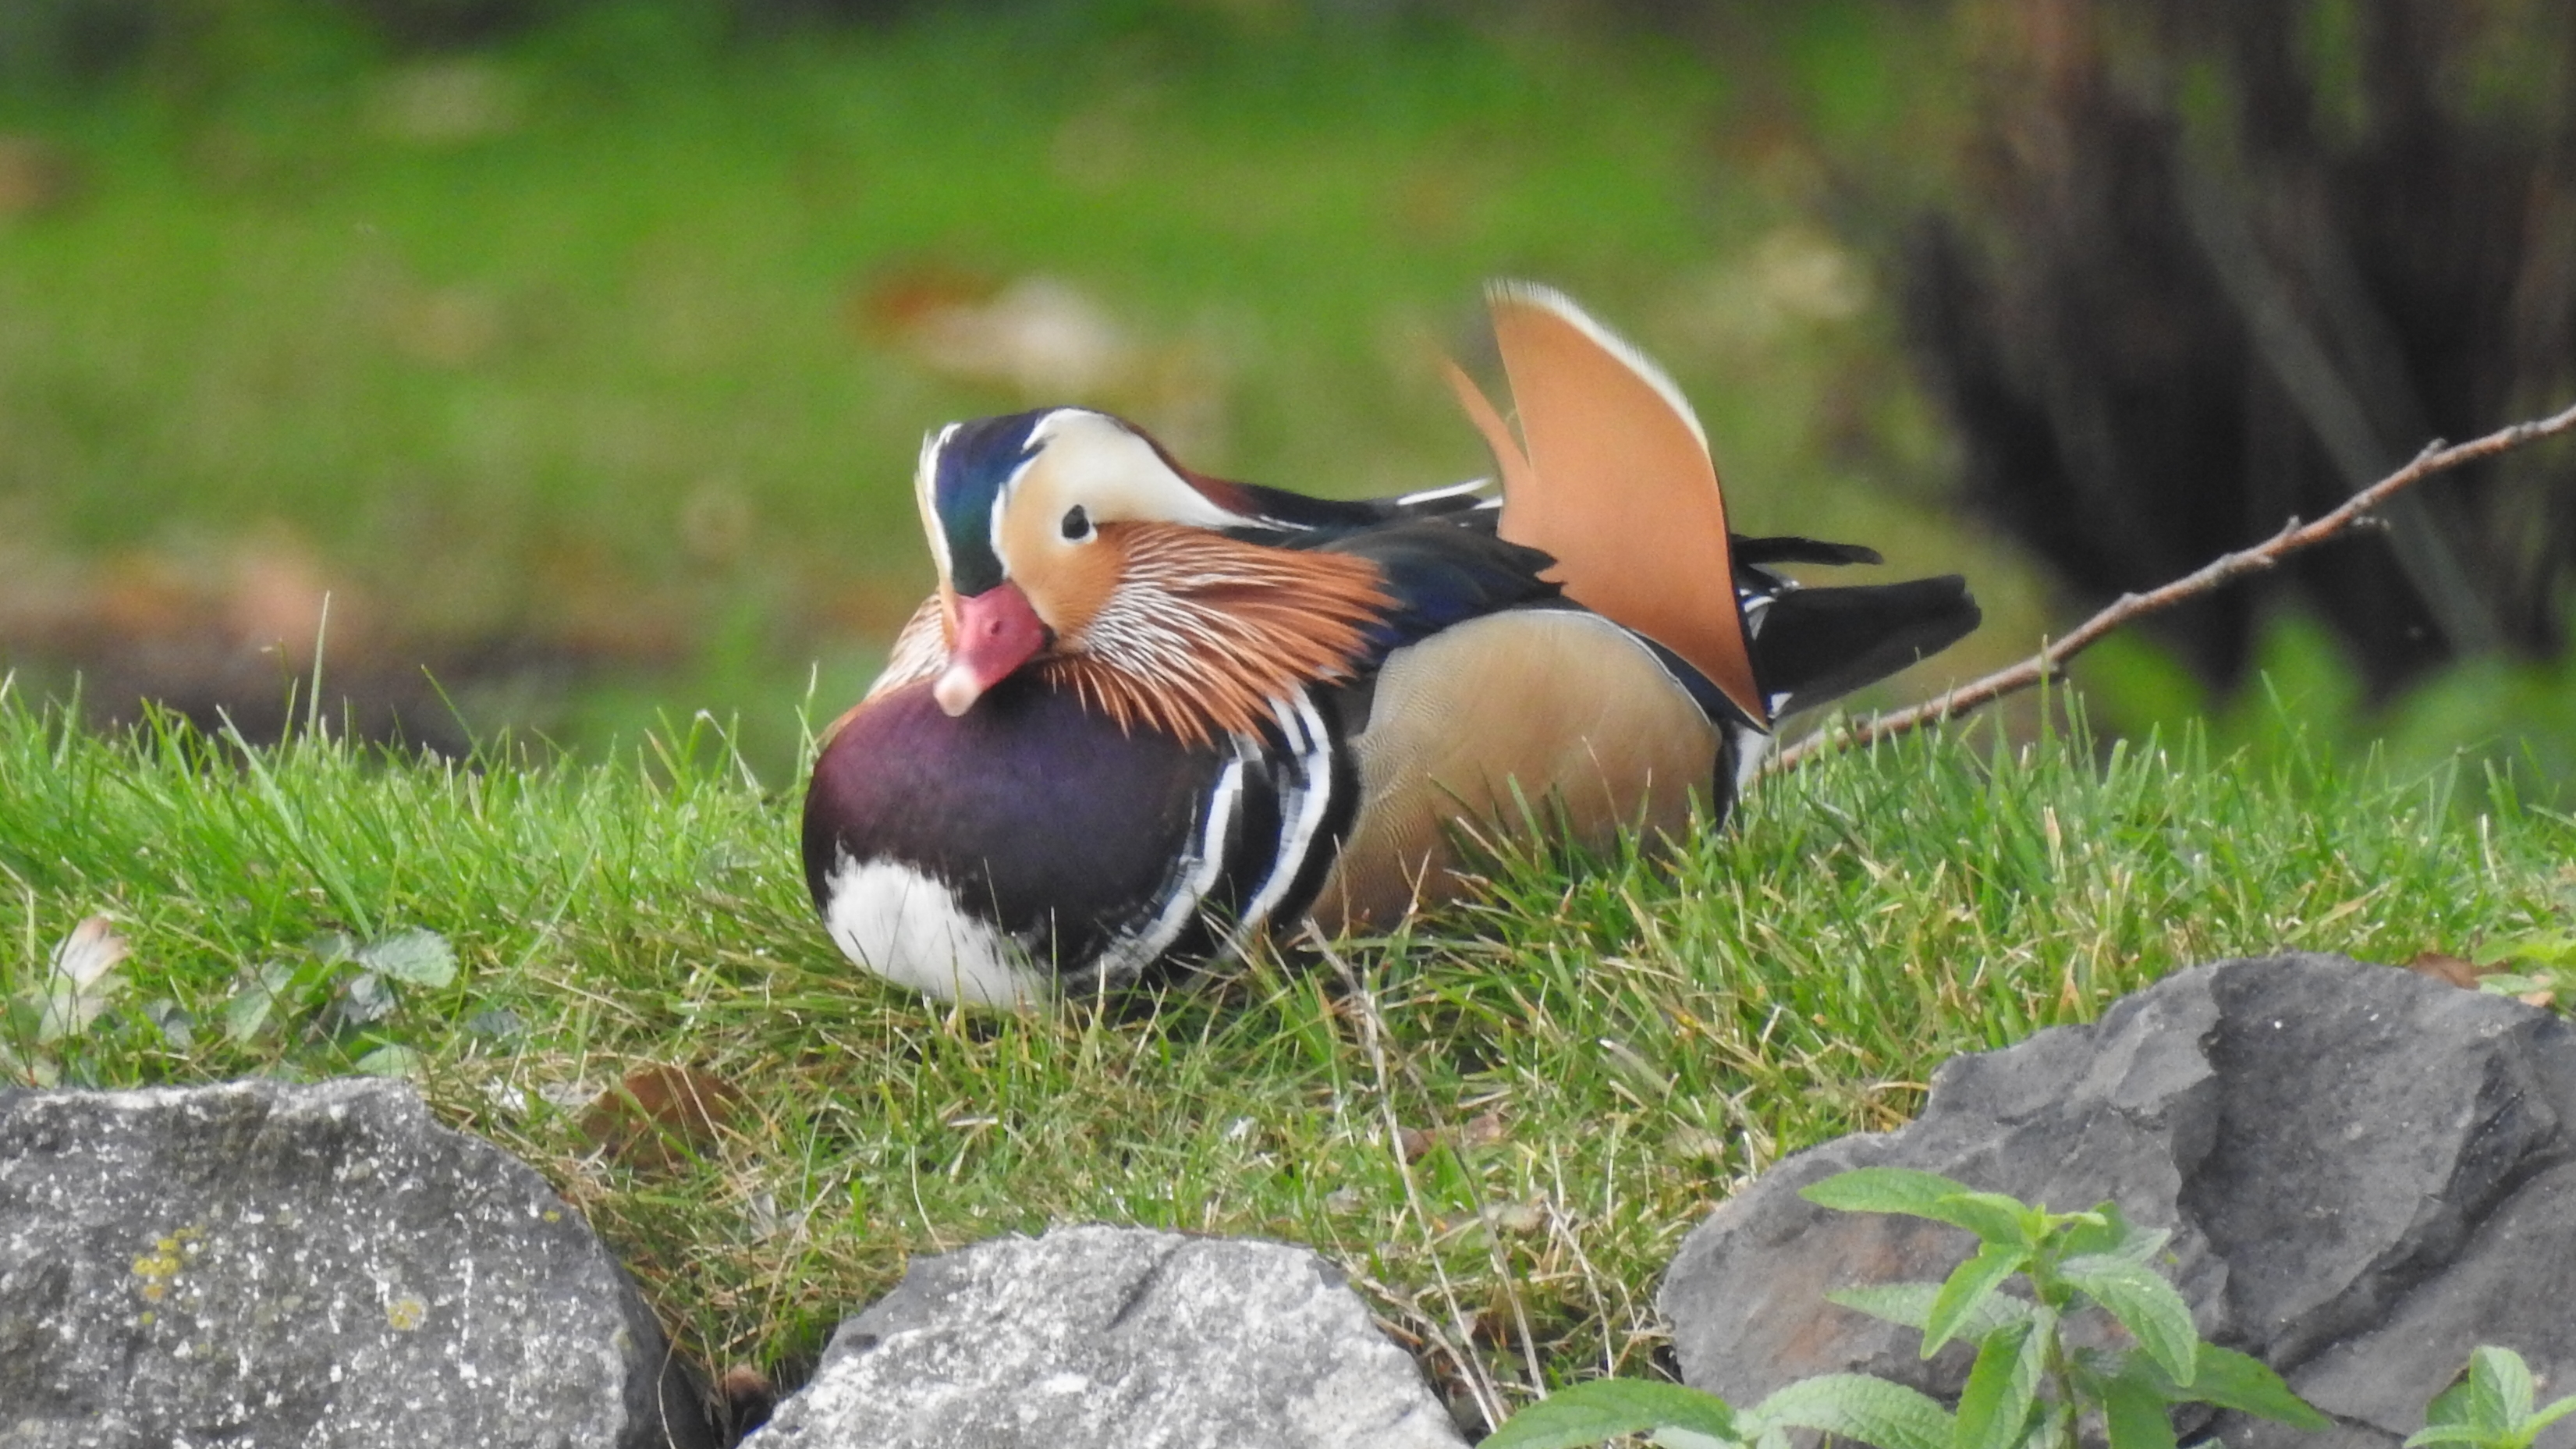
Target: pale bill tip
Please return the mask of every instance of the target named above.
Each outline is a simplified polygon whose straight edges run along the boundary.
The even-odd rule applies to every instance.
[[[943,672],[933,687],[933,697],[946,715],[953,718],[961,716],[971,707],[982,691],[971,670],[962,664],[951,666]]]

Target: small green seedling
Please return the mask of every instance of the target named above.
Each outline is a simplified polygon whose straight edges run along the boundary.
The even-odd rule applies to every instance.
[[[398,1044],[373,1042],[371,1029],[396,1010],[400,985],[435,991],[454,983],[458,961],[447,939],[435,931],[410,928],[364,944],[336,931],[315,938],[301,957],[288,961],[271,960],[244,972],[223,1012],[226,1036],[244,1046],[270,1031],[302,1020],[317,1037],[346,1036],[367,1049],[354,1063],[359,1072],[398,1076],[418,1069],[418,1054]]]
[[[1808,1200],[1838,1210],[1908,1214],[1947,1223],[1977,1234],[1981,1248],[1941,1283],[1894,1284],[1834,1292],[1829,1300],[1920,1331],[1926,1359],[1954,1339],[1974,1344],[1977,1352],[1955,1415],[1915,1390],[1865,1374],[1826,1375],[1789,1384],[1749,1410],[1735,1411],[1718,1397],[1677,1385],[1612,1378],[1578,1385],[1527,1408],[1484,1442],[1489,1449],[1575,1449],[1619,1434],[1646,1433],[1670,1449],[1784,1449],[1790,1429],[1810,1429],[1888,1449],[2073,1449],[2085,1418],[2097,1418],[2111,1449],[2176,1449],[2169,1406],[2196,1401],[2318,1430],[2330,1423],[2256,1359],[2200,1340],[2186,1303],[2156,1267],[2169,1234],[2138,1230],[2108,1201],[2086,1212],[2056,1213],[1924,1171],[1867,1167],[1829,1177],[1803,1190]],[[2090,1310],[2109,1315],[2136,1345],[2127,1349],[2074,1348],[2062,1333],[2069,1316]],[[2001,1291],[2015,1277],[2028,1281],[2027,1299]],[[2525,1439],[2495,1449],[2529,1449]]]
[[[2427,1408],[2427,1426],[2404,1441],[2404,1449],[2433,1445],[2461,1445],[2476,1449],[2528,1449],[2543,1430],[2576,1410],[2576,1395],[2563,1397],[2536,1411],[2533,1406],[2536,1386],[2522,1356],[2508,1348],[2481,1346],[2473,1351],[2464,1379],[2438,1395]]]
[[[2186,1302],[2155,1266],[2170,1235],[2136,1228],[2109,1201],[2083,1212],[2055,1213],[1926,1172],[1884,1167],[1848,1171],[1809,1186],[1801,1195],[1825,1207],[1923,1217],[1966,1229],[1982,1240],[1979,1249],[1943,1282],[1842,1290],[1827,1296],[1837,1303],[1922,1331],[1925,1358],[1956,1338],[1976,1345],[1976,1355],[1959,1404],[1951,1449],[2062,1449],[2075,1443],[2080,1422],[2097,1416],[2112,1449],[2175,1449],[2169,1406],[2196,1401],[2318,1430],[2329,1423],[2257,1359],[2200,1340]],[[2108,1315],[2136,1345],[2125,1349],[2076,1348],[2063,1331],[2070,1316],[2089,1308]],[[1999,1291],[2016,1275],[2029,1283],[2028,1299]]]
[[[2473,961],[2481,968],[2510,966],[2514,969],[2485,970],[2476,981],[2481,992],[2525,998],[2545,992],[2560,1002],[2576,996],[2576,933],[2554,932],[2514,937],[2492,943],[2476,953]]]

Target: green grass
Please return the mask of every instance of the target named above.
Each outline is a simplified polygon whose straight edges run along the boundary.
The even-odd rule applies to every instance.
[[[439,1115],[533,1160],[619,1246],[692,1353],[798,1371],[832,1325],[893,1283],[909,1256],[1060,1221],[1099,1220],[1299,1240],[1346,1264],[1389,1322],[1426,1343],[1471,1330],[1498,1378],[1518,1377],[1522,1316],[1549,1375],[1651,1370],[1653,1285],[1683,1233],[1740,1182],[1803,1145],[1905,1120],[1943,1059],[2093,1016],[2112,998],[2193,961],[2297,946],[2390,962],[2568,922],[2576,824],[2454,769],[2406,779],[2319,753],[2211,760],[2191,736],[2170,745],[1926,738],[1832,759],[1763,786],[1736,826],[1618,861],[1506,861],[1480,904],[1338,952],[1364,991],[1322,966],[1262,960],[1207,988],[1034,1016],[949,1014],[876,985],[844,964],[810,919],[793,850],[797,777],[755,780],[707,726],[611,763],[413,763],[308,739],[254,752],[171,728],[106,739],[0,697],[0,907],[16,917],[0,956],[10,990],[25,990],[77,919],[110,912],[135,948],[107,1014],[53,1054],[68,1080],[105,1084],[341,1073],[386,1044],[404,1045]],[[323,1009],[241,1042],[222,1027],[245,972],[300,960],[321,931],[373,938],[416,927],[445,934],[464,968],[445,988],[399,987],[399,1007],[369,1027],[329,1030]],[[583,1104],[646,1063],[688,1064],[739,1088],[746,1105],[721,1143],[669,1172],[603,1162],[576,1126]],[[1390,1148],[1388,1125],[1440,1136],[1408,1169]],[[175,1007],[194,1025],[183,1047],[165,1029]]]

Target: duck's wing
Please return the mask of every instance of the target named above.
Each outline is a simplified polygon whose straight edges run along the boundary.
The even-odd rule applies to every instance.
[[[1466,383],[1460,398],[1495,452],[1506,485],[1499,530],[1503,539],[1544,551],[1557,561],[1551,575],[1568,597],[1663,646],[1707,677],[1747,723],[1762,729],[1771,720],[1753,666],[1735,586],[1735,563],[1719,479],[1701,427],[1673,383],[1646,358],[1553,290],[1507,281],[1489,288],[1488,302],[1526,448],[1515,447],[1501,417]]]
[[[1301,537],[1326,538],[1418,519],[1457,518],[1480,508],[1491,508],[1498,500],[1485,491],[1488,480],[1479,479],[1394,497],[1350,500],[1321,498],[1285,489],[1219,478],[1191,470],[1163,452],[1162,458],[1193,488],[1223,510],[1247,521],[1243,527],[1231,531],[1260,542],[1292,542]]]
[[[1410,519],[1322,539],[1314,545],[1322,550],[1364,557],[1378,568],[1389,604],[1370,628],[1371,651],[1362,666],[1373,667],[1392,651],[1473,618],[1558,597],[1560,586],[1541,576],[1554,562],[1547,554],[1500,538],[1490,528],[1462,527],[1447,518]]]
[[[1885,562],[1878,551],[1863,545],[1835,543],[1798,536],[1778,536],[1751,538],[1737,535],[1732,538],[1734,563],[1740,568],[1786,563],[1829,565],[1876,565]]]
[[[1538,828],[1607,853],[1630,831],[1681,838],[1694,820],[1721,818],[1732,796],[1736,744],[1696,694],[1673,687],[1677,675],[1640,636],[1589,610],[1568,606],[1514,608],[1465,620],[1394,653],[1363,690],[1346,691],[1330,703],[1351,742],[1358,785],[1356,811],[1312,913],[1324,930],[1387,929],[1411,909],[1456,897],[1468,889],[1476,851],[1461,847],[1465,835],[1495,839]]]

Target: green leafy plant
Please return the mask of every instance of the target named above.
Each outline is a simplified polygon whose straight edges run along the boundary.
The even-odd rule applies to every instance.
[[[2463,1379],[2436,1397],[2427,1408],[2427,1426],[2404,1441],[2404,1449],[2433,1445],[2462,1445],[2477,1449],[2527,1449],[2544,1429],[2576,1410],[2576,1395],[2563,1397],[2535,1411],[2533,1378],[2522,1356],[2507,1347],[2481,1346],[2473,1351]]]
[[[2538,1000],[2538,993],[2547,993],[2550,1000],[2566,1001],[2576,992],[2576,932],[2559,931],[2516,936],[2492,943],[2477,952],[2473,960],[2481,970],[2476,983],[2482,992]]]
[[[1835,1175],[1803,1190],[1809,1200],[1836,1210],[1909,1214],[1967,1229],[1981,1247],[1943,1282],[1883,1285],[1832,1292],[1831,1301],[1920,1331],[1926,1359],[1954,1340],[1975,1344],[1976,1355],[1954,1415],[1915,1390],[1868,1375],[1842,1374],[1801,1379],[1740,1413],[1713,1395],[1675,1385],[1611,1379],[1575,1386],[1525,1410],[1485,1441],[1490,1449],[1570,1449],[1624,1433],[1648,1433],[1660,1444],[1690,1449],[1712,1444],[1782,1449],[1789,1429],[1806,1428],[1891,1449],[2071,1449],[2086,1418],[2097,1419],[2112,1449],[2175,1449],[2170,1406],[2201,1402],[2317,1430],[2329,1422],[2256,1359],[2200,1340],[2186,1303],[2156,1267],[2169,1234],[2138,1229],[2109,1201],[2084,1212],[2056,1213],[1925,1171],[1866,1167]],[[2077,1347],[2064,1332],[2070,1317],[2089,1311],[2107,1315],[2135,1346],[2126,1348]],[[2027,1282],[2027,1298],[2002,1291],[2015,1277]],[[2496,1449],[2528,1449],[2524,1438]],[[2520,1405],[2530,1404],[2527,1373]]]
[[[1869,1375],[1834,1373],[1790,1383],[1749,1409],[1735,1410],[1720,1396],[1670,1383],[1618,1378],[1590,1381],[1570,1387],[1524,1409],[1482,1442],[1486,1449],[1577,1449],[1620,1434],[1645,1433],[1669,1449],[1703,1449],[1716,1445],[1755,1449],[1787,1449],[1789,1430],[1809,1429],[1890,1449],[1948,1449],[1954,1438],[1954,1417],[1920,1391]]]
[[[243,973],[224,1009],[224,1032],[236,1043],[247,1044],[291,1022],[303,1021],[314,1036],[352,1038],[365,1049],[353,1063],[359,1071],[385,1075],[406,1074],[418,1064],[415,1051],[396,1042],[369,1043],[368,1032],[396,1009],[402,984],[434,991],[452,984],[458,971],[454,949],[439,932],[413,928],[363,943],[341,932],[325,933],[309,943],[305,955],[292,961],[271,960]]]
[[[2170,1406],[2201,1402],[2317,1430],[2329,1423],[2257,1359],[2200,1340],[2186,1303],[2155,1266],[2170,1234],[2136,1228],[2108,1201],[2086,1212],[2054,1213],[1929,1172],[1866,1167],[1811,1184],[1801,1195],[1825,1207],[1923,1217],[1969,1230],[1981,1247],[1943,1282],[1850,1289],[1827,1295],[1835,1302],[1921,1331],[1925,1358],[1955,1339],[1975,1343],[1976,1355],[1958,1407],[1952,1449],[2072,1445],[2083,1418],[2097,1415],[2112,1449],[2174,1449]],[[2135,1345],[2129,1348],[2076,1348],[2063,1331],[2071,1315],[2090,1309],[2109,1316]],[[2000,1291],[2016,1275],[2030,1284],[2027,1300]]]

